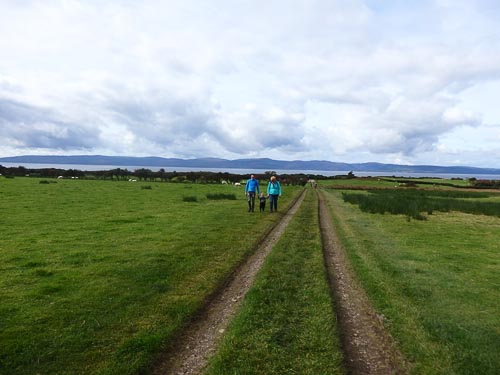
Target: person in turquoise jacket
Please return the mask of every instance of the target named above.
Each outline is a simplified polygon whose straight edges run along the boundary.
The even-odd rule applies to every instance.
[[[269,194],[270,208],[270,212],[276,212],[277,210],[278,197],[282,195],[282,191],[281,186],[279,181],[277,181],[276,176],[272,176],[268,184],[267,191],[268,196]]]
[[[256,194],[260,194],[259,184],[258,180],[256,180],[254,175],[252,174],[249,180],[247,180],[245,188],[245,193],[247,197],[248,205],[248,212],[254,212],[255,200]]]

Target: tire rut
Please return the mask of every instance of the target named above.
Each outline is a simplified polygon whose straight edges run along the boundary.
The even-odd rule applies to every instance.
[[[335,233],[328,206],[322,192],[318,192],[318,213],[326,268],[334,302],[340,334],[342,348],[344,353],[344,363],[348,374],[408,374],[407,366],[403,357],[398,350],[393,340],[385,330],[383,323],[383,317],[376,314],[362,288],[358,283],[353,273],[349,267],[346,255]]]
[[[252,285],[256,275],[264,263],[265,259],[281,236],[300,206],[306,194],[306,190],[304,190],[280,220],[269,233],[260,243],[257,249],[233,274],[231,278],[210,300],[203,310],[191,324],[180,334],[171,350],[160,358],[153,369],[153,375],[189,375],[200,374],[207,365],[209,358],[215,353],[218,343],[244,297]]]

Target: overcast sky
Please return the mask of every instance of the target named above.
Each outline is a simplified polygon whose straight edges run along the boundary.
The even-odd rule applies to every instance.
[[[0,156],[35,154],[93,154],[134,156],[251,158],[264,157],[286,160],[316,160],[500,167],[500,0],[211,0],[119,1],[81,0],[0,0]]]

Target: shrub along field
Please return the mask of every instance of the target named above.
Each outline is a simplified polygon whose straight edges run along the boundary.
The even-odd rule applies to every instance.
[[[344,192],[345,203],[342,191],[326,189],[336,228],[354,269],[377,310],[384,316],[385,324],[412,365],[414,374],[497,374],[500,367],[500,261],[500,220],[498,216],[499,194],[448,193],[383,191],[366,193],[355,202],[361,206],[350,204],[353,193]],[[428,204],[409,212],[397,209],[392,210],[391,206],[410,207],[413,201],[421,199]],[[425,210],[426,220],[406,220],[407,215]],[[396,215],[372,214],[368,212],[392,212]],[[446,204],[446,213],[435,205]],[[488,205],[495,208],[490,217]],[[429,209],[435,209],[431,216],[427,213]],[[478,211],[472,210],[471,206],[478,207]]]
[[[226,185],[157,183],[69,180],[42,180],[34,178],[0,178],[0,374],[134,374],[148,365],[161,347],[168,344],[174,334],[251,249],[279,216],[248,212],[243,188]],[[280,203],[281,209],[288,205],[302,188],[286,186]]]

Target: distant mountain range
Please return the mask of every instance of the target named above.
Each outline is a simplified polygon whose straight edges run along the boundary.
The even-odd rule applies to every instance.
[[[433,173],[476,174],[500,174],[500,169],[490,168],[482,168],[463,166],[404,165],[376,163],[343,163],[320,160],[305,161],[297,160],[292,161],[276,160],[266,158],[244,159],[231,160],[215,158],[182,159],[176,158],[148,157],[108,156],[96,155],[48,156],[26,155],[0,158],[0,163],[16,163],[20,166],[24,163],[45,164],[55,165],[60,164],[73,165],[107,165],[119,167],[154,167],[158,168],[167,167],[174,167],[230,169],[247,169],[313,171],[339,171],[370,172]]]

